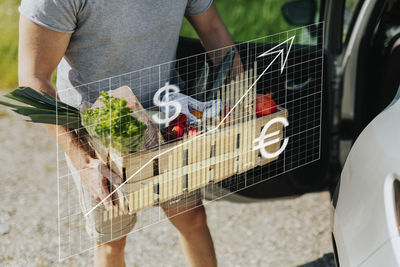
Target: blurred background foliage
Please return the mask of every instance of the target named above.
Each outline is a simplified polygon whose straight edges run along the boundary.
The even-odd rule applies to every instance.
[[[215,0],[216,5],[222,18],[236,41],[245,41],[288,30],[294,28],[286,23],[281,14],[281,5],[289,0]],[[0,82],[0,88],[13,88],[17,86],[17,68],[18,34],[18,7],[21,0],[0,0]],[[184,36],[196,38],[197,36],[195,32],[188,22],[184,20],[181,33]]]
[[[289,0],[214,0],[217,8],[220,15],[236,42],[247,41],[288,30],[298,28],[288,24],[284,19],[281,13],[281,6]],[[196,38],[197,36],[194,30],[190,25],[188,21],[184,20],[181,32],[181,35],[188,37]]]
[[[18,41],[18,12],[17,8],[21,0],[0,0],[0,69],[0,88],[11,88],[17,86],[17,63]]]

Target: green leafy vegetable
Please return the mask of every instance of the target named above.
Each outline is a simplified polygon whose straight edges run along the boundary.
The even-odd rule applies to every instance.
[[[90,135],[95,138],[99,139],[104,146],[111,146],[122,153],[127,153],[136,151],[139,149],[143,148],[143,137],[147,127],[144,123],[131,116],[132,110],[131,108],[127,107],[127,102],[125,99],[115,98],[107,94],[109,93],[102,91],[100,101],[104,103],[104,106],[93,109],[88,109],[83,115],[83,122]]]
[[[5,95],[6,97],[30,106],[25,106],[17,105],[2,101],[0,101],[0,104],[10,107],[17,113],[29,117],[31,122],[51,124],[55,124],[68,127],[70,129],[78,129],[82,128],[80,114],[79,110],[60,101],[46,93],[40,93],[29,87],[20,87]]]

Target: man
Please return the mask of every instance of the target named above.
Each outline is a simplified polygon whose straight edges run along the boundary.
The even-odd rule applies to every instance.
[[[209,51],[232,45],[233,40],[220,18],[212,0],[167,0],[163,1],[93,0],[22,0],[20,8],[19,65],[19,84],[56,95],[56,91],[51,82],[52,75],[58,65],[57,88],[61,100],[77,107],[85,101],[93,102],[96,96],[89,87],[78,87],[83,84],[174,60],[182,20],[185,15],[197,32],[205,49]],[[205,210],[196,194],[191,194],[177,202],[164,204],[163,209],[173,225],[178,230],[184,253],[190,266],[217,266],[212,239],[206,221]],[[107,179],[119,184],[121,180],[88,151],[75,134],[62,127],[44,125],[54,139],[59,131],[57,140],[68,156],[67,160],[73,173],[79,174],[75,179],[82,198],[84,212],[88,211],[96,202],[106,198],[108,194]],[[103,206],[87,217],[87,231],[97,242],[94,261],[95,266],[124,266],[124,250],[127,235],[137,221],[135,215],[126,215],[119,223],[124,225],[104,225],[98,217],[104,209],[112,209],[112,201],[108,197]],[[148,101],[159,87],[149,85],[146,90],[131,88],[145,107],[151,105]],[[173,76],[173,66],[169,65],[164,77],[160,77],[156,84],[163,84]],[[238,65],[240,60],[236,57],[234,64]],[[110,228],[119,230],[110,233]],[[178,203],[192,203],[189,206]]]

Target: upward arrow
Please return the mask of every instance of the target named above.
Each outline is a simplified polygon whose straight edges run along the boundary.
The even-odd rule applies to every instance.
[[[292,47],[295,36],[292,36],[283,42],[277,45],[265,52],[258,56],[257,58],[264,57],[270,55],[277,54],[277,56],[272,60],[270,64],[266,69],[268,69],[277,58],[280,57],[281,59],[281,74],[282,74],[286,64],[290,51]],[[287,47],[287,52],[285,57],[285,48],[282,46],[287,45],[287,43],[290,43],[288,49]],[[282,47],[281,49],[277,49],[280,47]],[[263,75],[265,71],[264,71],[262,75],[259,76],[261,76]]]
[[[106,198],[103,199],[87,212],[84,216],[87,216],[103,203],[107,198],[111,196],[140,172],[144,168],[151,163],[154,159],[158,158],[163,155],[172,151],[175,149],[195,140],[208,133],[208,134],[217,130],[232,112],[239,104],[249,92],[255,85],[258,81],[278,58],[281,57],[281,74],[282,74],[288,58],[295,36],[292,36],[283,42],[277,45],[265,52],[258,56],[256,58],[263,57],[269,55],[277,54],[273,60],[270,63],[257,78],[249,87],[235,104],[219,123],[219,124],[210,130],[194,137],[187,141],[179,144],[160,153],[149,160],[144,164],[122,183],[111,192],[109,194]],[[277,49],[281,46],[289,42],[290,41],[289,47],[287,50],[286,57],[284,56],[285,48]]]

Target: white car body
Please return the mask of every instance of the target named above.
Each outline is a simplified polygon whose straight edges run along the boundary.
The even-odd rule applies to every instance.
[[[383,266],[387,267],[394,266],[400,266],[400,239],[394,195],[394,179],[400,179],[400,99],[396,103],[376,117],[364,130],[356,141],[349,154],[342,173],[338,197],[333,222],[333,233],[336,244],[338,259],[340,266]]]

